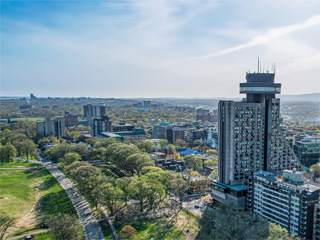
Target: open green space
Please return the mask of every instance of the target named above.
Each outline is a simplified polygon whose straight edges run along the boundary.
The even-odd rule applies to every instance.
[[[7,163],[5,162],[1,162],[0,164],[0,168],[11,168],[28,167],[35,167],[39,166],[39,164],[30,162],[20,161],[13,160]]]
[[[118,178],[107,169],[100,169],[102,173],[104,173],[106,176],[111,177],[116,179]]]
[[[120,221],[115,225],[116,229],[120,232],[122,228],[126,225],[130,225],[136,229],[137,231],[136,235],[139,240],[159,239],[168,239],[183,240],[188,239],[190,240],[195,239],[200,229],[199,220],[195,217],[181,210],[176,217],[172,214],[170,217],[164,216],[158,218],[152,217],[144,217],[140,219],[133,218],[125,221]],[[187,229],[190,231],[187,234]]]
[[[14,118],[10,120],[12,120],[22,121],[23,120],[27,120],[36,122],[37,121],[42,121],[46,119],[44,118]]]
[[[56,180],[46,169],[34,170],[17,170],[12,169],[8,170],[0,170],[0,213],[8,215],[15,218],[16,220],[15,224],[11,230],[11,236],[14,233],[23,231],[27,228],[31,228],[39,225],[45,221],[50,216],[60,213],[70,213],[76,215],[76,211],[66,193]],[[46,235],[42,235],[44,240]]]

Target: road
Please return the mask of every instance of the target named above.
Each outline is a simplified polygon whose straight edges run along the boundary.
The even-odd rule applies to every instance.
[[[85,199],[80,193],[76,187],[58,168],[56,164],[49,160],[43,158],[42,161],[43,164],[47,169],[57,180],[64,189],[68,195],[72,202],[77,212],[82,225],[84,229],[85,235],[86,240],[100,240],[104,239],[102,231],[98,222],[97,221],[94,213]]]
[[[201,218],[204,211],[206,207],[207,206],[203,203],[202,199],[196,199],[198,200],[193,200],[190,202],[183,202],[182,204],[183,208],[188,210],[198,217]],[[195,206],[199,206],[199,208],[195,208]]]

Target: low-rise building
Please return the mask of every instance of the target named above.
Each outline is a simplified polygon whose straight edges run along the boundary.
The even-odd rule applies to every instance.
[[[309,167],[314,164],[319,163],[320,159],[320,137],[305,137],[300,140],[296,141],[294,145],[293,144],[293,149],[297,157],[300,161],[303,166]]]

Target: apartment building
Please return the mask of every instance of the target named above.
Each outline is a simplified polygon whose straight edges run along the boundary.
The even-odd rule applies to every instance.
[[[42,138],[51,135],[51,136],[60,137],[64,137],[65,135],[65,121],[64,116],[58,116],[54,118],[46,118],[45,121],[37,121],[36,123],[37,133],[40,138]]]
[[[278,224],[287,229],[291,233],[303,239],[313,239],[314,215],[315,204],[319,203],[320,185],[303,178],[303,173],[295,170],[285,170],[281,173],[259,171],[249,178],[247,204],[249,209],[253,210],[257,214],[268,220]]]

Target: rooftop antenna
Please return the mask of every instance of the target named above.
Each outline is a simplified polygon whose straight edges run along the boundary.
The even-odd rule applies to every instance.
[[[259,55],[258,57],[258,66],[257,73],[259,73],[259,65],[260,67],[259,62]]]
[[[274,75],[276,72],[276,64],[274,62]]]

